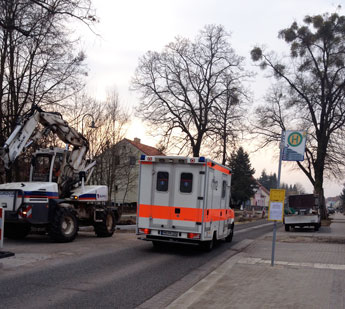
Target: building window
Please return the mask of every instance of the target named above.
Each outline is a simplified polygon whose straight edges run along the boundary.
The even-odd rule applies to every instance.
[[[132,166],[136,164],[136,157],[134,156],[129,156],[129,164]]]
[[[226,195],[226,191],[227,183],[225,180],[223,180],[222,185],[222,193],[221,198],[224,199]]]
[[[169,173],[167,172],[158,172],[157,175],[157,182],[156,187],[157,191],[168,191],[169,175]]]
[[[180,192],[185,193],[190,193],[192,192],[193,180],[193,174],[191,173],[181,173],[180,184]]]

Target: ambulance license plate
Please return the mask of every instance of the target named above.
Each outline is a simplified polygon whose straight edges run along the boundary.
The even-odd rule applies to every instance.
[[[161,235],[165,236],[169,236],[176,237],[178,236],[178,232],[172,231],[161,231]]]

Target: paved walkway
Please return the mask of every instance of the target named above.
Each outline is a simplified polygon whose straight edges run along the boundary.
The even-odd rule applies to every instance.
[[[319,231],[315,232],[311,229],[294,230],[286,233],[283,228],[278,231],[275,255],[275,265],[271,267],[272,235],[267,235],[255,241],[242,252],[232,257],[170,304],[167,308],[242,308],[345,308],[345,216],[341,214],[335,214],[333,223],[328,227],[321,227]]]

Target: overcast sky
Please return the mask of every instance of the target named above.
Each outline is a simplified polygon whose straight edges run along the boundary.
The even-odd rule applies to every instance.
[[[87,90],[91,96],[101,99],[105,97],[106,88],[117,86],[122,104],[133,106],[139,103],[136,94],[129,91],[130,80],[138,63],[138,58],[149,50],[160,51],[178,35],[193,39],[206,24],[222,24],[231,35],[231,45],[239,55],[244,56],[249,69],[255,70],[248,54],[254,45],[264,45],[269,49],[288,54],[288,48],[282,41],[277,38],[278,31],[289,26],[294,21],[301,22],[305,15],[321,14],[325,12],[334,12],[339,4],[345,6],[345,0],[332,1],[322,0],[243,0],[239,1],[229,0],[128,0],[124,1],[114,0],[92,0],[100,21],[96,27],[96,32],[101,36],[97,37],[85,29],[82,32],[83,47],[86,52],[89,69],[88,84]],[[267,150],[250,155],[251,162],[256,171],[256,177],[260,177],[261,171],[265,168],[267,172],[277,172],[278,165],[277,156],[277,151]],[[308,193],[312,193],[312,186],[305,176],[300,172],[294,172],[284,163],[282,173],[282,181],[291,184],[299,182],[304,186]],[[254,93],[254,102],[261,102],[269,83],[264,77],[264,73],[259,72],[251,86]],[[129,138],[139,137],[143,142],[154,146],[155,142],[149,136],[138,120],[133,120],[132,127],[127,134]],[[333,182],[326,182],[325,189],[326,196],[334,196],[340,193],[342,184]],[[344,15],[344,8],[339,12]],[[247,146],[248,152],[251,147]]]

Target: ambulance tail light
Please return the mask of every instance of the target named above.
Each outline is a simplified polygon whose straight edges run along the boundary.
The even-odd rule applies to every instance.
[[[198,233],[188,233],[187,236],[189,239],[200,239],[200,234]]]
[[[147,234],[145,235],[150,234],[150,229],[146,228],[142,228],[138,230],[140,231],[140,232],[145,234]]]

